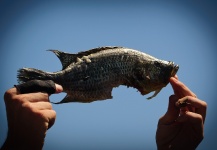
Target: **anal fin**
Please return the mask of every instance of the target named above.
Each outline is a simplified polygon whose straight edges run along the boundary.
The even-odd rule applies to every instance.
[[[112,99],[112,94],[111,96],[112,88],[104,88],[106,89],[102,89],[93,91],[72,91],[75,92],[71,94],[67,94],[64,99],[59,102],[55,103],[53,104],[59,104],[71,102],[72,102],[89,103],[95,101],[110,99]]]

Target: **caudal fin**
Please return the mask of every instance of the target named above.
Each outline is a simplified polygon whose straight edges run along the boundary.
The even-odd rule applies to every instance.
[[[36,79],[41,80],[51,80],[51,77],[49,73],[36,69],[32,68],[21,68],[23,69],[19,69],[18,72],[17,76],[18,80],[18,83],[22,83],[32,80]]]

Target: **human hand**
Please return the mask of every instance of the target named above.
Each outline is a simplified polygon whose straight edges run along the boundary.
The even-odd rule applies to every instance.
[[[157,132],[156,133],[156,139],[158,150],[195,150],[202,140],[204,136],[204,120],[205,122],[207,104],[203,101],[198,99],[194,93],[185,85],[181,82],[174,78],[173,76],[170,80],[170,84],[172,85],[174,91],[174,95],[171,95],[169,99],[169,104],[168,109],[164,116],[159,119]]]
[[[8,123],[8,136],[2,148],[3,149],[42,149],[46,132],[50,127],[54,124],[56,116],[56,112],[52,109],[52,105],[49,101],[49,94],[44,92],[40,92],[39,88],[33,88],[35,87],[42,86],[34,83],[25,87],[31,90],[27,92],[29,92],[33,89],[34,93],[27,93],[22,90],[24,88],[17,90],[17,88],[12,88],[5,92],[4,98],[6,107]],[[60,93],[63,89],[60,85],[55,84],[53,92]],[[21,92],[27,94],[19,94],[21,89]],[[41,83],[46,83],[46,81],[41,81]],[[46,87],[44,87],[43,91],[46,91]],[[29,84],[28,83],[23,84]]]

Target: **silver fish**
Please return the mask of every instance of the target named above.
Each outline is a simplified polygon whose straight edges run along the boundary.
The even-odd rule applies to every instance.
[[[72,54],[63,52],[56,50],[50,50],[59,58],[61,62],[63,67],[61,71],[53,72],[47,72],[32,68],[23,68],[18,70],[18,82],[21,83],[26,82],[30,80],[36,79],[43,80],[52,80],[56,83],[62,85],[64,90],[67,94],[65,98],[57,103],[76,102],[81,102],[85,103],[100,100],[111,99],[112,95],[111,93],[113,88],[122,85],[135,88],[143,95],[147,94],[155,90],[155,94],[147,99],[150,99],[156,96],[161,90],[164,87],[169,83],[169,78],[173,76],[178,72],[179,66],[174,64],[173,62],[161,60],[142,52],[135,50],[123,47],[116,47],[108,46],[106,47],[102,47],[96,48],[76,54]]]

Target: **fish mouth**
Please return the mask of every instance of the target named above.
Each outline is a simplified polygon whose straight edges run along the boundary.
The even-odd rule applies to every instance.
[[[171,77],[175,76],[179,68],[179,65],[175,65],[174,62],[171,62],[171,64],[173,67],[171,73]]]

